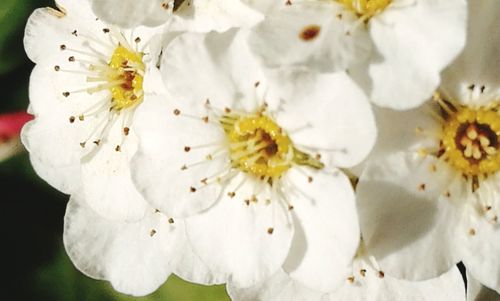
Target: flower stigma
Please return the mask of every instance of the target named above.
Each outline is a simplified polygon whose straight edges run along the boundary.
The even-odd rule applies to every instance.
[[[271,185],[273,179],[278,179],[289,169],[295,164],[311,167],[317,169],[322,169],[325,165],[319,160],[304,152],[297,150],[289,137],[279,125],[268,116],[261,112],[251,114],[228,113],[220,117],[220,122],[229,141],[229,155],[232,167],[253,175],[261,179],[266,179]]]

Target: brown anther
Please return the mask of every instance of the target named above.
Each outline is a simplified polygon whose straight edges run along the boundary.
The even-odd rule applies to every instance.
[[[123,131],[124,135],[127,136],[129,135],[130,129],[131,128],[125,127],[124,126]]]
[[[74,62],[75,61],[75,57],[74,56],[70,56],[69,58],[68,56],[68,61],[70,62]]]
[[[60,44],[60,50],[65,50],[66,49],[66,45],[62,44],[61,46]]]
[[[290,210],[290,211],[294,209],[294,206],[292,205],[288,205],[288,210]]]
[[[107,28],[103,28],[102,31],[105,33],[109,33],[110,31],[111,30]]]
[[[72,33],[72,35],[77,36],[77,30],[75,29]]]
[[[272,233],[273,235],[274,230],[275,229],[271,227],[267,229],[267,233],[271,235]]]
[[[476,230],[472,228],[468,230],[470,231],[468,232],[470,236],[472,236],[476,235]]]
[[[202,116],[202,120],[204,123],[208,123],[209,121],[209,117],[208,116],[204,116],[203,118]]]
[[[250,200],[246,199],[245,201],[244,199],[244,203],[248,206],[250,205]]]
[[[361,269],[360,271],[360,275],[363,277],[367,276],[366,275],[367,270],[365,269]]]
[[[185,152],[189,152],[191,149],[191,147],[187,146],[185,146],[184,149]]]
[[[485,206],[485,211],[490,211],[492,208],[492,206]]]
[[[160,210],[159,209],[155,209],[155,213],[160,213]]]
[[[335,16],[340,20],[341,20],[343,16],[341,13],[339,13]]]
[[[194,187],[190,187],[190,192],[194,193],[195,191],[196,193],[196,188]]]
[[[254,83],[254,87],[256,87],[256,88],[260,85],[260,81],[258,81]]]
[[[385,273],[383,271],[379,271],[378,273],[378,277],[380,278],[384,278],[385,277]]]
[[[119,145],[118,145],[115,147],[115,151],[118,152],[122,151],[121,150],[121,146]]]
[[[285,5],[292,5],[292,4],[291,0],[287,0],[285,3]]]
[[[93,141],[94,144],[98,146],[99,146],[99,145],[101,141],[100,139]]]
[[[151,237],[152,237],[158,232],[154,229],[151,229],[149,234],[150,236]]]
[[[354,276],[353,276],[351,276],[347,278],[348,282],[352,284],[353,282],[354,284],[355,278]]]
[[[78,117],[80,121],[84,121],[85,118],[84,115],[79,115]]]
[[[141,38],[140,37],[136,37],[134,41],[136,43],[140,43],[141,42]]]
[[[70,116],[69,118],[69,122],[71,123],[74,123],[76,118],[74,116]]]
[[[181,170],[187,170],[188,169],[186,165],[183,165],[181,168]]]
[[[426,187],[426,184],[423,183],[419,185],[418,188],[419,191],[425,191]]]
[[[225,113],[227,113],[227,114],[231,113],[231,109],[226,107],[224,109]]]
[[[445,191],[444,196],[449,198],[451,195],[452,194],[448,191]]]
[[[81,142],[80,145],[82,148],[85,148],[86,142]]]
[[[174,219],[173,218],[169,218],[168,221],[169,224],[173,224],[174,223]]]
[[[309,176],[308,175],[307,179],[309,183],[313,182],[313,177]]]
[[[200,181],[202,184],[206,185],[209,183],[207,181],[209,180],[206,178],[204,178],[201,180]]]
[[[176,114],[176,116],[180,115],[181,111],[177,109],[176,108],[173,112],[175,116]]]
[[[68,97],[70,94],[70,92],[63,92],[62,94],[64,97]]]
[[[228,192],[227,194],[230,198],[234,198],[236,194],[235,192]]]
[[[54,70],[56,71],[60,71],[60,66],[56,65],[55,67],[54,65]]]

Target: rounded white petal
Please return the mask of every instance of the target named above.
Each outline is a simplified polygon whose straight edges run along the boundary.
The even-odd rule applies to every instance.
[[[415,153],[395,153],[369,163],[361,175],[357,188],[358,208],[362,235],[371,253],[377,258],[381,269],[389,275],[410,280],[423,280],[438,276],[460,261],[460,250],[464,248],[462,238],[463,230],[461,219],[464,187],[461,186],[461,175],[451,170],[448,165],[432,156],[423,157]]]
[[[227,285],[227,291],[232,300],[239,301],[321,301],[319,300],[326,301],[328,297],[327,294],[311,290],[305,287],[293,279],[281,269],[271,277],[254,286],[247,288],[241,288],[230,282]]]
[[[25,29],[24,46],[26,52],[28,56],[33,62],[38,63],[44,59],[53,55],[56,51],[60,52],[59,45],[63,44],[71,39],[72,33],[76,28],[92,28],[96,22],[87,0],[82,1],[64,0],[65,1],[58,0],[56,4],[58,8],[40,8],[35,10],[29,18]]]
[[[196,104],[205,104],[207,98],[213,106],[219,109],[230,108],[234,109],[236,105],[240,105],[249,110],[256,108],[256,82],[262,83],[265,79],[262,71],[259,65],[250,53],[246,41],[246,32],[232,30],[222,34],[213,33],[205,34],[198,34],[188,33],[180,36],[170,43],[164,52],[162,58],[161,70],[166,87],[173,97],[180,102]]]
[[[370,77],[372,81],[370,89],[372,101],[381,106],[397,109],[406,109],[416,107],[429,98],[440,82],[440,73],[461,51],[465,43],[466,15],[466,2],[462,0],[421,0],[410,3],[400,3],[396,1],[381,13],[370,20],[370,33],[378,55],[372,55],[369,70]]]
[[[77,268],[90,277],[108,280],[117,291],[133,295],[145,295],[151,293],[164,283],[171,272],[169,265],[170,255],[176,247],[176,238],[178,234],[173,226],[169,225],[166,217],[158,213],[154,213],[153,209],[141,220],[135,223],[115,222],[102,218],[82,202],[79,197],[74,195],[68,204],[65,217],[64,240],[66,251]]]
[[[295,233],[289,255],[283,267],[285,271],[289,273],[292,278],[309,287],[324,292],[332,291],[344,282],[350,271],[350,265],[357,249],[360,236],[353,189],[347,177],[339,171],[327,172],[320,171],[314,172],[309,170],[305,171],[311,178],[307,177],[301,172],[292,169],[285,175],[284,179],[290,187],[286,186],[283,189],[291,194],[288,198],[293,206],[292,215],[294,219]]]
[[[493,99],[497,99],[500,94],[500,61],[497,56],[500,50],[500,20],[498,17],[500,13],[500,7],[497,1],[493,0],[485,0],[483,1],[469,1],[468,5],[469,9],[468,22],[468,34],[465,48],[461,55],[444,71],[443,76],[442,89],[452,98],[467,104],[487,104]]]
[[[139,25],[155,26],[165,22],[170,17],[171,17],[174,6],[174,0],[83,0],[91,2],[94,13],[105,22],[118,25],[127,28]]]
[[[312,84],[302,84],[302,77],[293,78],[289,76],[283,81],[279,89],[288,90],[287,97],[281,100],[280,110],[276,112],[276,120],[288,133],[294,143],[321,153],[325,162],[334,166],[350,167],[362,161],[368,154],[375,143],[376,137],[376,126],[371,107],[365,95],[351,79],[343,72],[320,75],[313,79]]]
[[[261,182],[257,182],[246,174],[239,173],[228,185],[226,192],[236,192],[232,198],[229,194],[224,194],[220,201],[213,207],[199,215],[186,219],[187,236],[192,245],[193,250],[210,270],[225,274],[225,282],[230,280],[237,285],[243,287],[251,286],[274,274],[283,263],[288,253],[293,234],[293,229],[290,215],[281,199],[272,196],[267,185]],[[257,185],[266,185],[261,193],[253,196],[258,189]]]
[[[176,241],[177,243],[179,252],[177,252],[170,263],[174,273],[181,278],[192,283],[199,283],[209,285],[221,284],[227,282],[227,273],[216,271],[211,266],[206,264],[193,250],[191,243],[185,234]],[[186,231],[184,226],[182,231]],[[185,225],[183,221],[181,225]],[[177,220],[174,221],[177,225]]]
[[[170,26],[170,30],[190,31],[199,32],[207,32],[212,31],[223,32],[234,27],[251,27],[263,19],[262,14],[246,5],[239,0],[191,0],[185,2],[176,13],[176,17]]]
[[[467,224],[464,227],[464,234],[473,229],[475,235],[466,235],[465,245],[463,249],[463,260],[468,272],[476,279],[488,287],[500,293],[500,228],[497,224],[491,223],[487,214],[481,214],[477,215],[478,210],[471,208],[475,214],[471,214]],[[500,179],[500,172],[489,179],[482,181],[479,188],[476,192],[481,201],[492,206],[491,211],[497,212],[500,204],[500,191],[499,187]],[[468,201],[472,202],[475,200],[471,199]]]
[[[202,119],[207,113],[203,104],[196,106],[183,102],[169,101],[168,96],[151,97],[137,109],[134,124],[137,135],[140,139],[139,148],[131,163],[132,176],[138,189],[149,203],[171,217],[187,216],[197,213],[209,207],[216,202],[221,193],[221,185],[213,185],[205,186],[201,180],[228,170],[229,160],[224,154],[211,160],[206,157],[217,150],[225,137],[222,128],[217,124],[205,123]]]
[[[138,142],[134,132],[132,130],[124,140],[120,128],[120,124],[116,124],[110,129],[110,133],[106,139],[100,142],[95,151],[91,152],[82,159],[81,166],[82,192],[86,201],[92,209],[104,217],[111,219],[134,221],[142,218],[146,212],[147,204],[132,182],[130,166],[130,161],[137,149]],[[116,150],[119,144],[120,150]]]
[[[353,14],[346,12],[341,12],[341,7],[333,1],[328,2],[322,1],[298,2],[294,1],[289,5],[282,1],[282,5],[267,15],[265,20],[254,28],[250,39],[250,43],[253,51],[261,56],[266,65],[273,67],[290,66],[306,66],[325,72],[345,69],[354,62],[363,60],[370,54],[371,44],[366,30],[351,30],[356,19]]]
[[[252,301],[256,300],[263,301],[335,301],[339,300],[360,301],[396,301],[403,300],[412,301],[465,300],[465,285],[459,270],[455,267],[441,276],[426,281],[414,282],[395,279],[388,276],[380,277],[378,271],[373,270],[368,263],[358,259],[354,262],[352,282],[346,279],[344,284],[338,289],[330,293],[323,293],[309,289],[291,278],[282,270],[266,280],[250,288],[239,288],[228,282],[227,289],[229,294],[233,300],[242,301]]]
[[[497,292],[488,288],[488,287],[484,286],[478,281],[469,273],[467,273],[467,301],[500,301],[500,294]]]

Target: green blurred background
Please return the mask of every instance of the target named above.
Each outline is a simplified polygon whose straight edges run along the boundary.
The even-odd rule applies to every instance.
[[[183,300],[218,301],[229,300],[223,286],[207,287],[190,284],[173,276],[154,294],[141,298],[130,297],[114,292],[107,282],[93,280],[85,276],[73,267],[62,246],[63,217],[68,197],[55,190],[34,174],[26,152],[0,163],[1,213],[0,226],[2,256],[6,266],[2,271],[4,275],[2,300],[19,300],[84,301],[97,300],[101,301],[116,300]],[[43,0],[0,0],[0,86],[2,90],[0,102],[0,113],[23,110],[28,107],[28,79],[33,65],[25,55],[22,42],[25,23],[31,12],[37,7],[54,6],[53,1]]]

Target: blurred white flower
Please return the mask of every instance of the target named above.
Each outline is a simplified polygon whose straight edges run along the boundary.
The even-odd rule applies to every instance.
[[[330,0],[326,1],[310,0],[282,0],[280,5],[270,12],[266,19],[255,28],[251,41],[253,50],[261,56],[268,65],[274,67],[304,65],[322,72],[349,68],[349,73],[363,88],[373,102],[381,106],[399,109],[406,109],[418,106],[426,100],[439,83],[440,79],[439,73],[458,55],[465,42],[466,12],[466,4],[464,0]]]
[[[263,19],[263,15],[244,4],[239,0],[151,0],[84,0],[92,2],[92,7],[96,15],[104,21],[128,28],[140,25],[153,26],[157,26],[165,24],[172,30],[206,32],[213,31],[225,31],[233,27],[243,27],[252,26]]]
[[[360,179],[357,192],[362,232],[368,246],[377,258],[382,268],[392,275],[409,279],[427,279],[442,273],[461,260],[471,275],[485,285],[500,292],[500,232],[498,221],[500,210],[500,123],[499,102],[500,98],[499,55],[500,36],[497,1],[470,1],[469,38],[465,51],[453,65],[443,73],[443,83],[431,102],[421,108],[405,112],[392,112],[388,110],[378,110],[380,133],[379,140]]]
[[[265,73],[248,49],[246,31],[230,31],[223,34],[184,34],[173,41],[163,52],[161,71],[172,101],[166,102],[161,98],[144,103],[137,111],[136,127],[142,142],[133,162],[135,184],[152,205],[171,217],[197,215],[186,219],[187,238],[196,257],[175,272],[184,278],[205,284],[223,282],[229,279],[242,286],[251,285],[272,275],[282,266],[293,278],[323,290],[338,286],[347,275],[347,267],[355,252],[359,238],[357,219],[352,189],[346,176],[335,167],[353,166],[366,156],[375,140],[375,126],[369,103],[360,89],[343,73],[325,75],[313,83],[277,81],[277,77]]]
[[[376,262],[366,254],[358,254],[352,264],[352,273],[337,290],[326,293],[313,290],[299,283],[291,278],[281,270],[270,278],[253,287],[245,288],[240,288],[229,282],[227,286],[227,290],[233,301],[333,301],[398,301],[402,300],[409,301],[466,300],[465,287],[460,271],[455,267],[439,277],[419,282],[414,282],[396,279],[379,270]]]
[[[146,211],[146,203],[136,189],[130,178],[129,160],[136,150],[138,142],[132,127],[134,111],[158,86],[154,80],[159,49],[151,39],[162,28],[138,28],[131,30],[122,30],[99,21],[91,11],[88,1],[59,0],[57,10],[49,8],[37,9],[28,20],[24,41],[26,51],[31,60],[36,63],[30,79],[30,109],[36,118],[24,127],[22,135],[23,142],[30,153],[30,159],[37,173],[50,184],[63,192],[70,194],[82,188],[85,199],[94,210],[106,217],[133,220],[140,219]]]

